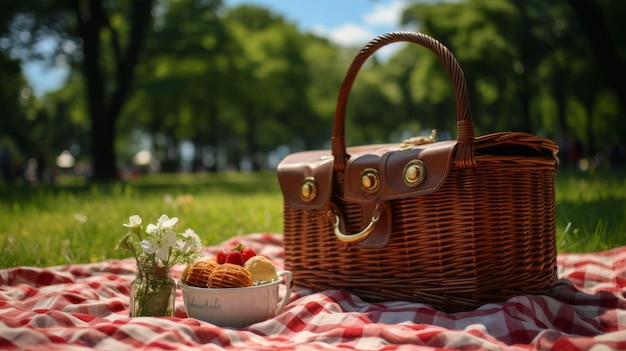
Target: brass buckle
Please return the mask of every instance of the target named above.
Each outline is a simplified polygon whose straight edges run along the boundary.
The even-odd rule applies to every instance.
[[[426,137],[427,136],[418,136],[403,140],[399,147],[401,150],[424,144],[434,143],[435,142],[436,134],[436,129],[433,129],[430,136]]]

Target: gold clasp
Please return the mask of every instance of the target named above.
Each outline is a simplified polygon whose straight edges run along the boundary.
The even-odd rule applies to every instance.
[[[426,169],[424,163],[418,159],[414,159],[407,163],[404,169],[403,176],[404,174],[404,183],[410,187],[416,187],[421,184],[424,180],[426,176]]]
[[[380,181],[377,169],[370,168],[366,168],[360,175],[361,183],[361,189],[368,194],[372,194],[376,192],[380,189]]]
[[[354,234],[345,234],[341,232],[340,225],[340,216],[332,212],[330,209],[327,213],[327,217],[331,218],[331,222],[333,222],[333,227],[335,236],[341,241],[345,243],[350,243],[362,240],[368,237],[374,230],[380,218],[382,210],[381,206],[377,205],[375,209],[374,213],[369,224],[361,232]],[[334,216],[334,221],[332,219]]]
[[[403,140],[399,148],[402,149],[407,149],[416,146],[424,144],[434,143],[435,142],[436,134],[436,129],[433,129],[430,136],[426,137],[427,136],[418,136]]]
[[[313,177],[306,177],[303,181],[301,185],[300,192],[300,198],[306,202],[309,202],[316,198],[317,192],[317,188],[315,180]]]

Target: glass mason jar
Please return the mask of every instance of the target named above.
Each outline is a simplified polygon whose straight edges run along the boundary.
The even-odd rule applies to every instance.
[[[173,316],[175,307],[176,284],[171,275],[171,266],[166,266],[142,264],[137,264],[137,278],[131,282],[130,289],[130,304],[129,311],[130,317],[151,316]]]

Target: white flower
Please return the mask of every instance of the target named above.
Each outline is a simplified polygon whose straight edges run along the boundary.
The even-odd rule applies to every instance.
[[[141,217],[137,215],[133,215],[129,217],[129,223],[126,223],[122,225],[129,228],[130,228],[136,233],[138,233],[140,229],[142,221]]]
[[[155,254],[156,257],[162,261],[167,262],[169,254],[169,250],[176,242],[176,233],[168,230],[162,233],[162,235],[151,236],[141,241],[141,245],[144,250],[147,254]]]
[[[146,233],[149,235],[158,235],[160,229],[158,226],[151,223],[147,225],[146,229]]]
[[[178,221],[178,217],[174,217],[170,219],[167,215],[163,214],[158,220],[157,222],[157,226],[164,229],[175,229],[175,227]]]
[[[200,239],[193,229],[187,228],[184,233],[181,233],[181,238],[183,246],[182,249],[183,252],[189,252],[196,253],[202,251],[202,244]]]
[[[156,224],[147,224],[145,231],[146,235],[142,237],[141,233],[142,225],[141,227],[142,219],[137,215],[133,215],[129,217],[129,221],[124,226],[132,229],[119,242],[117,248],[131,251],[139,264],[169,265],[181,263],[191,263],[198,257],[203,248],[200,238],[192,229],[188,229],[181,233],[176,233],[175,229],[178,222],[178,217],[170,218],[164,214],[158,218]],[[138,239],[137,243],[133,238],[133,232]]]

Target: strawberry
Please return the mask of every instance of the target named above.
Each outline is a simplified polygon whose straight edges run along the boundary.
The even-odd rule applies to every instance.
[[[252,248],[246,247],[245,248],[240,242],[237,246],[230,250],[224,248],[220,248],[217,252],[215,257],[218,264],[230,263],[239,265],[243,266],[246,261],[250,258],[256,256],[256,252]]]
[[[215,257],[218,264],[222,264],[225,263],[226,259],[226,257],[229,251],[223,248],[220,248],[217,252]]]
[[[242,254],[239,250],[232,250],[227,253],[225,259],[225,263],[229,263],[234,264],[241,266],[245,265],[244,264],[244,258]]]
[[[244,263],[248,261],[251,258],[257,255],[253,248],[248,247],[244,247],[239,251],[242,253],[244,261]]]

